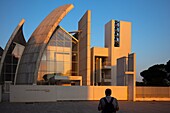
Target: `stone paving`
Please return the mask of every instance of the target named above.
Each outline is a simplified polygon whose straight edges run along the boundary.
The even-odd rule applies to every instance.
[[[99,113],[101,112],[97,111],[98,101],[59,101],[61,102],[56,102],[38,103],[17,103],[1,102],[0,105],[0,113]],[[139,102],[123,101],[119,101],[120,111],[116,112],[119,113],[170,113],[170,102],[154,102],[156,101],[148,102]]]

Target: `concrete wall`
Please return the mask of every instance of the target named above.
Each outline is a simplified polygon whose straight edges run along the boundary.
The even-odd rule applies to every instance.
[[[55,90],[56,91],[54,86],[42,86],[44,87],[40,86],[38,88],[35,84],[35,86],[31,85],[33,86],[29,85],[21,85],[23,86],[19,85],[15,86],[14,85],[10,87],[10,102],[40,102],[51,101],[55,101],[55,96],[56,98],[55,92],[56,94]]]
[[[120,45],[119,50],[117,55],[119,55],[116,57],[120,56],[118,57],[128,56],[129,53],[131,53],[131,22],[120,21]]]
[[[90,53],[91,55],[90,50],[90,44],[91,28],[91,12],[89,9],[83,16],[80,20],[78,24],[78,30],[81,30],[82,32],[81,31],[78,37],[79,43],[79,73],[82,77],[83,78],[82,80],[82,84],[85,85],[90,85],[91,80],[89,79],[91,78],[90,75],[90,71],[91,67],[90,69],[91,64],[90,63],[91,60]]]
[[[96,47],[92,47],[91,50],[91,85],[94,85],[95,79],[95,61],[96,63],[95,59],[96,61],[95,57],[97,56],[104,57],[108,57],[108,48]]]
[[[154,101],[152,100],[161,101],[170,101],[170,87],[136,87],[136,100],[139,101]]]
[[[114,50],[113,52],[114,48],[114,31],[115,33],[114,26],[114,20],[112,20],[108,22],[105,26],[105,47],[109,48],[108,49],[108,51],[109,57],[108,55],[108,60],[111,64],[111,85],[117,86],[116,85],[117,81],[116,74],[116,62],[115,64],[116,61],[114,60],[118,58],[114,58],[113,54],[114,56]]]
[[[10,102],[54,102],[58,100],[99,100],[100,98],[105,96],[105,89],[108,88],[112,89],[112,96],[116,97],[119,100],[127,100],[128,98],[127,93],[128,91],[127,86],[50,86],[24,85],[12,85],[10,88]]]
[[[117,85],[117,73],[116,69],[117,71],[116,65],[117,67],[117,59],[125,56],[128,57],[128,55],[131,51],[131,23],[129,22],[120,21],[120,45],[119,47],[115,47],[114,44],[115,39],[114,41],[115,36],[114,35],[115,31],[114,27],[115,29],[115,20],[112,20],[108,22],[105,26],[105,47],[107,47],[109,52],[107,53],[109,53],[109,57],[108,58],[109,62],[111,62],[111,67],[112,65],[111,72],[111,84],[113,85]]]
[[[117,85],[119,86],[123,86],[127,85],[125,81],[125,77],[126,65],[126,57],[122,57],[122,58],[117,59]]]
[[[136,91],[135,86],[136,88],[136,54],[134,53],[130,54],[129,53],[128,57],[124,57],[117,59],[117,85],[127,85],[128,87],[128,100],[130,100],[135,101]]]
[[[131,100],[135,101],[136,97],[136,87],[135,89],[136,85],[136,54],[134,53],[130,54],[128,56],[128,71],[127,69],[126,74],[128,77],[128,88],[129,98],[128,96],[129,100]]]

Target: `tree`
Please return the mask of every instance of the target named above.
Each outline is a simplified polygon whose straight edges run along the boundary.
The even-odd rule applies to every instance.
[[[166,65],[162,64],[156,65],[149,67],[148,70],[145,70],[140,73],[140,74],[143,78],[143,84],[147,86],[170,86],[170,74],[169,76],[170,68],[170,61],[168,61]]]
[[[169,60],[166,65],[165,68],[168,73],[170,73],[170,60]]]
[[[144,82],[140,82],[136,81],[136,86],[145,86]]]
[[[166,65],[165,68],[165,69],[167,72],[167,81],[168,79],[167,83],[169,80],[169,85],[170,83],[170,60],[169,60]]]

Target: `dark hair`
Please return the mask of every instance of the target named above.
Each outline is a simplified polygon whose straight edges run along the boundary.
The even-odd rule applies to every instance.
[[[107,88],[105,91],[105,95],[108,96],[110,96],[112,92],[111,89]]]

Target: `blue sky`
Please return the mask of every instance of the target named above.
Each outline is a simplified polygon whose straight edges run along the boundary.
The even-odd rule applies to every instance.
[[[141,81],[140,72],[155,64],[165,64],[170,58],[170,27],[169,29],[170,23],[170,0],[0,0],[0,45],[3,49],[7,42],[13,31],[23,17],[26,21],[23,29],[26,40],[28,40],[31,35],[36,28],[45,17],[54,9],[62,5],[66,4],[70,4],[70,3],[74,5],[74,9],[64,18],[60,25],[68,31],[77,30],[78,22],[83,15],[87,10],[92,10],[91,43],[91,47],[95,46],[104,47],[104,25],[112,19],[132,22],[132,52],[135,52],[137,55],[137,81]]]

